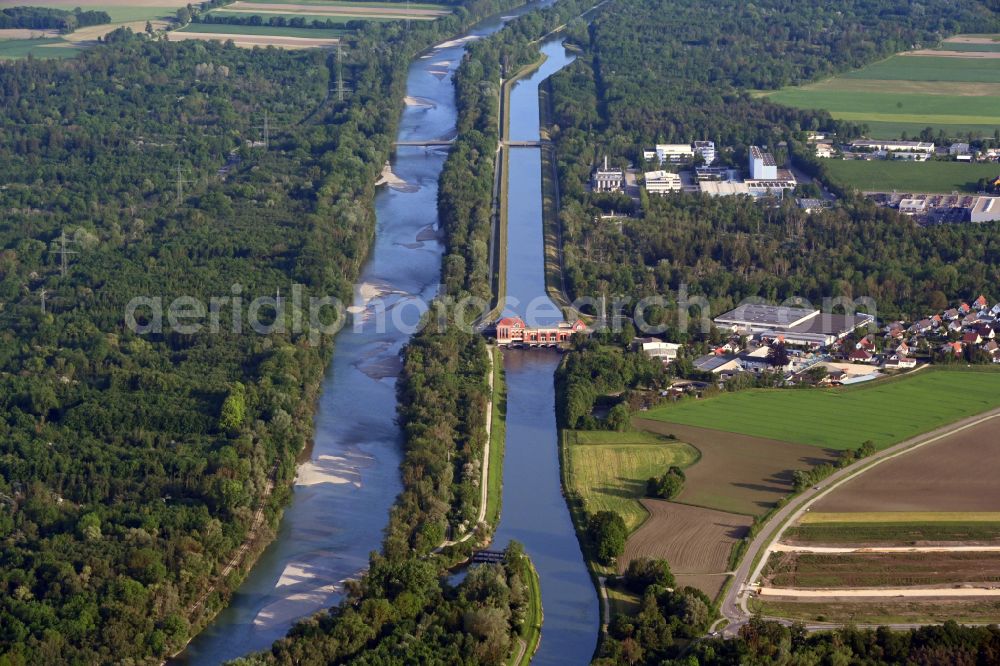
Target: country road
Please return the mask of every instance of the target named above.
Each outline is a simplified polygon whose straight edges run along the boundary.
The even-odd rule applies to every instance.
[[[758,580],[776,541],[780,539],[786,528],[800,517],[813,503],[844,483],[884,462],[1000,416],[1000,408],[979,415],[973,416],[898,443],[835,472],[817,485],[792,498],[763,525],[746,550],[720,608],[723,617],[729,623],[722,632],[727,636],[735,636],[739,630],[750,618],[747,602],[753,590],[753,584]],[[823,625],[823,628],[832,628],[837,625]]]

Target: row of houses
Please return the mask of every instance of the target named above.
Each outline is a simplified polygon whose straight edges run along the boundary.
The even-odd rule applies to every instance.
[[[985,296],[981,295],[971,303],[964,302],[957,306],[929,316],[910,324],[900,321],[890,323],[884,328],[887,347],[906,353],[920,348],[946,355],[963,356],[968,350],[980,350],[989,356],[995,364],[1000,362],[1000,302],[991,306]]]

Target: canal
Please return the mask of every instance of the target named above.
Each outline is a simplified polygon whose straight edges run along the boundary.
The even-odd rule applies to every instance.
[[[561,487],[558,436],[554,400],[554,373],[562,357],[556,350],[504,350],[504,366],[508,391],[502,516],[493,542],[502,547],[512,538],[523,543],[539,574],[544,615],[540,645],[532,664],[582,665],[591,662],[599,630],[599,609],[596,591],[587,571]],[[509,152],[506,315],[521,316],[529,326],[549,324],[563,320],[558,307],[548,299],[545,286],[541,177],[541,150],[537,148],[511,148]],[[511,91],[509,140],[516,141],[539,140],[539,84],[574,60],[557,38],[541,45],[547,60],[532,75],[518,82]]]

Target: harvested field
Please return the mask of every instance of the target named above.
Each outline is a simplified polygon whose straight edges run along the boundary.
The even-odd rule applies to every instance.
[[[637,500],[645,496],[646,482],[650,477],[663,475],[671,466],[687,467],[698,458],[698,451],[689,445],[642,432],[604,432],[566,431],[566,482],[568,487],[583,499],[585,509],[590,513],[606,510],[615,512],[622,517],[629,531],[636,529],[649,515]]]
[[[883,463],[837,488],[813,505],[813,511],[837,513],[877,511],[901,512],[983,512],[996,511],[1000,504],[1000,440],[996,435],[997,421],[990,420]]]
[[[901,54],[910,57],[932,56],[943,57],[964,58],[975,59],[993,59],[1000,58],[1000,53],[992,51],[962,51],[938,49],[921,49]]]
[[[446,10],[440,9],[413,9],[407,10],[403,5],[398,8],[358,6],[332,3],[324,4],[308,4],[253,2],[239,0],[234,3],[226,6],[226,10],[251,10],[258,14],[267,11],[279,13],[304,13],[321,15],[326,14],[332,14],[359,18],[370,17],[429,18],[435,18],[450,13]]]
[[[783,543],[798,545],[822,545],[868,547],[910,545],[914,546],[929,545],[1000,545],[1000,522],[979,522],[959,520],[954,521],[912,522],[848,522],[800,524],[788,528],[782,538]]]
[[[794,552],[776,552],[771,555],[763,575],[763,586],[775,588],[802,588],[817,589],[907,587],[925,588],[938,586],[953,587],[960,584],[991,585],[1000,582],[1000,552],[867,553],[825,554]]]
[[[769,616],[796,619],[808,622],[866,623],[879,624],[914,624],[941,623],[950,619],[970,623],[995,622],[1000,616],[1000,601],[995,598],[979,598],[956,600],[939,599],[935,600],[905,599],[874,599],[862,601],[825,601],[821,603],[801,601],[782,601],[769,599],[751,601],[751,608]]]
[[[667,560],[675,574],[710,574],[726,572],[732,546],[746,535],[752,522],[750,517],[659,500],[643,499],[642,503],[650,513],[650,517],[628,540],[624,554],[619,560],[619,570],[623,572],[631,560],[642,557],[658,558]]]
[[[675,501],[729,512],[750,515],[761,515],[774,506],[777,501],[792,491],[792,471],[799,469],[807,469],[834,459],[836,452],[816,447],[674,423],[645,419],[634,419],[633,423],[638,428],[663,435],[671,434],[697,448],[701,453],[700,461],[685,470],[686,478],[683,491]]]
[[[730,575],[729,573],[719,573],[715,574],[705,574],[675,575],[676,587],[693,587],[705,593],[710,599],[714,600],[718,597]]]
[[[989,44],[996,45],[1000,44],[1000,36],[996,35],[958,35],[943,40],[943,44]]]
[[[330,38],[325,39],[266,35],[256,35],[198,32],[188,32],[172,31],[167,34],[169,41],[178,41],[186,39],[191,39],[211,41],[232,41],[237,47],[251,48],[258,46],[271,46],[296,49],[301,48],[315,48],[336,45],[339,40]]]
[[[60,31],[53,29],[34,29],[12,28],[0,29],[0,40],[26,39],[49,38],[56,38],[60,37]]]

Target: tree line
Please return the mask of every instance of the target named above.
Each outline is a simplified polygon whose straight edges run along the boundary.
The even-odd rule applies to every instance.
[[[110,23],[111,17],[107,12],[99,10],[83,10],[78,7],[71,11],[56,8],[44,7],[17,6],[0,9],[0,29],[22,28],[27,29],[48,29],[57,30],[63,33],[72,33],[76,28]]]

